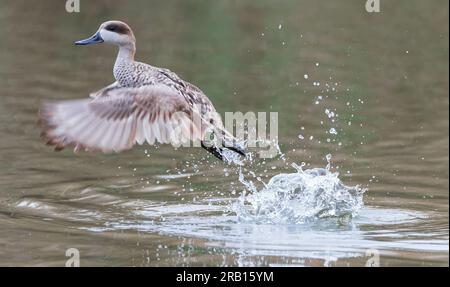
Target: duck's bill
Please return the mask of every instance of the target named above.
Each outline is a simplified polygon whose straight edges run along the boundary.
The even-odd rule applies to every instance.
[[[101,36],[99,32],[98,32],[89,38],[75,42],[75,45],[86,45],[100,43],[104,42],[104,41]]]

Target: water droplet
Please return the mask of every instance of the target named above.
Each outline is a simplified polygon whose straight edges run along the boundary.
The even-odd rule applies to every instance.
[[[329,170],[330,170],[331,164],[332,155],[331,154],[327,154],[325,157],[327,161],[327,164],[326,169]]]
[[[330,109],[325,109],[325,114],[329,117],[327,118],[332,118],[336,115],[335,114],[334,112],[329,110]]]

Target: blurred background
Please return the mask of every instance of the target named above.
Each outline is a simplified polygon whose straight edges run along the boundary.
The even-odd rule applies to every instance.
[[[330,1],[259,1],[143,0],[93,1],[81,0],[80,13],[66,13],[64,1],[0,0],[0,205],[0,265],[65,266],[67,247],[80,249],[81,265],[108,266],[171,266],[239,266],[322,265],[363,266],[367,248],[380,249],[382,266],[448,266],[449,110],[449,3],[445,0],[422,1],[418,0],[381,1],[381,13],[368,13],[362,0]],[[101,23],[112,19],[125,21],[132,27],[137,39],[137,60],[170,69],[205,92],[220,113],[231,111],[278,112],[280,147],[285,156],[261,162],[252,168],[264,181],[281,172],[293,172],[289,164],[305,162],[308,167],[325,167],[325,154],[333,154],[332,165],[346,184],[369,187],[364,199],[367,210],[358,221],[346,226],[281,227],[237,224],[232,214],[220,224],[226,200],[237,198],[244,188],[230,168],[205,154],[202,150],[142,146],[121,154],[74,154],[70,149],[57,154],[42,141],[36,121],[40,104],[43,100],[84,98],[91,92],[113,82],[112,69],[117,51],[115,47],[103,45],[76,47],[72,42],[92,35]],[[257,234],[265,234],[266,242]]]

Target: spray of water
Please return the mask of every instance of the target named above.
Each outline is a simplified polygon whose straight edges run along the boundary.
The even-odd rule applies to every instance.
[[[326,155],[327,163],[326,168],[316,168],[303,170],[303,166],[291,165],[296,169],[296,173],[284,173],[274,176],[261,190],[257,189],[251,180],[246,179],[241,169],[239,169],[239,180],[245,186],[246,190],[232,206],[232,211],[236,213],[241,222],[247,222],[271,224],[299,224],[325,218],[351,219],[363,206],[363,195],[366,190],[358,186],[349,187],[343,184],[339,178],[339,173],[331,171],[331,155]]]

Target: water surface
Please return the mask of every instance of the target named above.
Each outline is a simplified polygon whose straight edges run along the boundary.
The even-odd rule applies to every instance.
[[[0,4],[0,182],[0,265],[65,266],[67,248],[78,248],[82,266],[364,266],[373,248],[379,251],[381,266],[448,266],[449,222],[448,218],[449,186],[449,90],[448,1],[382,1],[382,13],[367,14],[361,1],[208,1],[82,1],[81,14],[66,14],[62,1],[46,1],[2,0]],[[331,168],[346,185],[367,188],[362,209],[351,219],[342,221],[331,218],[298,224],[243,221],[231,207],[245,189],[235,169],[206,156],[202,150],[143,146],[124,153],[109,155],[51,151],[40,138],[35,118],[40,104],[44,99],[71,99],[85,97],[92,91],[112,82],[112,70],[115,48],[103,46],[75,47],[72,42],[91,35],[101,22],[110,19],[122,19],[133,27],[138,40],[138,59],[155,65],[169,68],[201,88],[212,100],[219,111],[279,111],[280,147],[285,156],[267,160],[258,160],[245,171],[248,179],[254,181],[259,191],[270,178],[281,173],[295,173],[291,164],[305,162],[305,169],[326,167],[326,154],[333,154]]]

